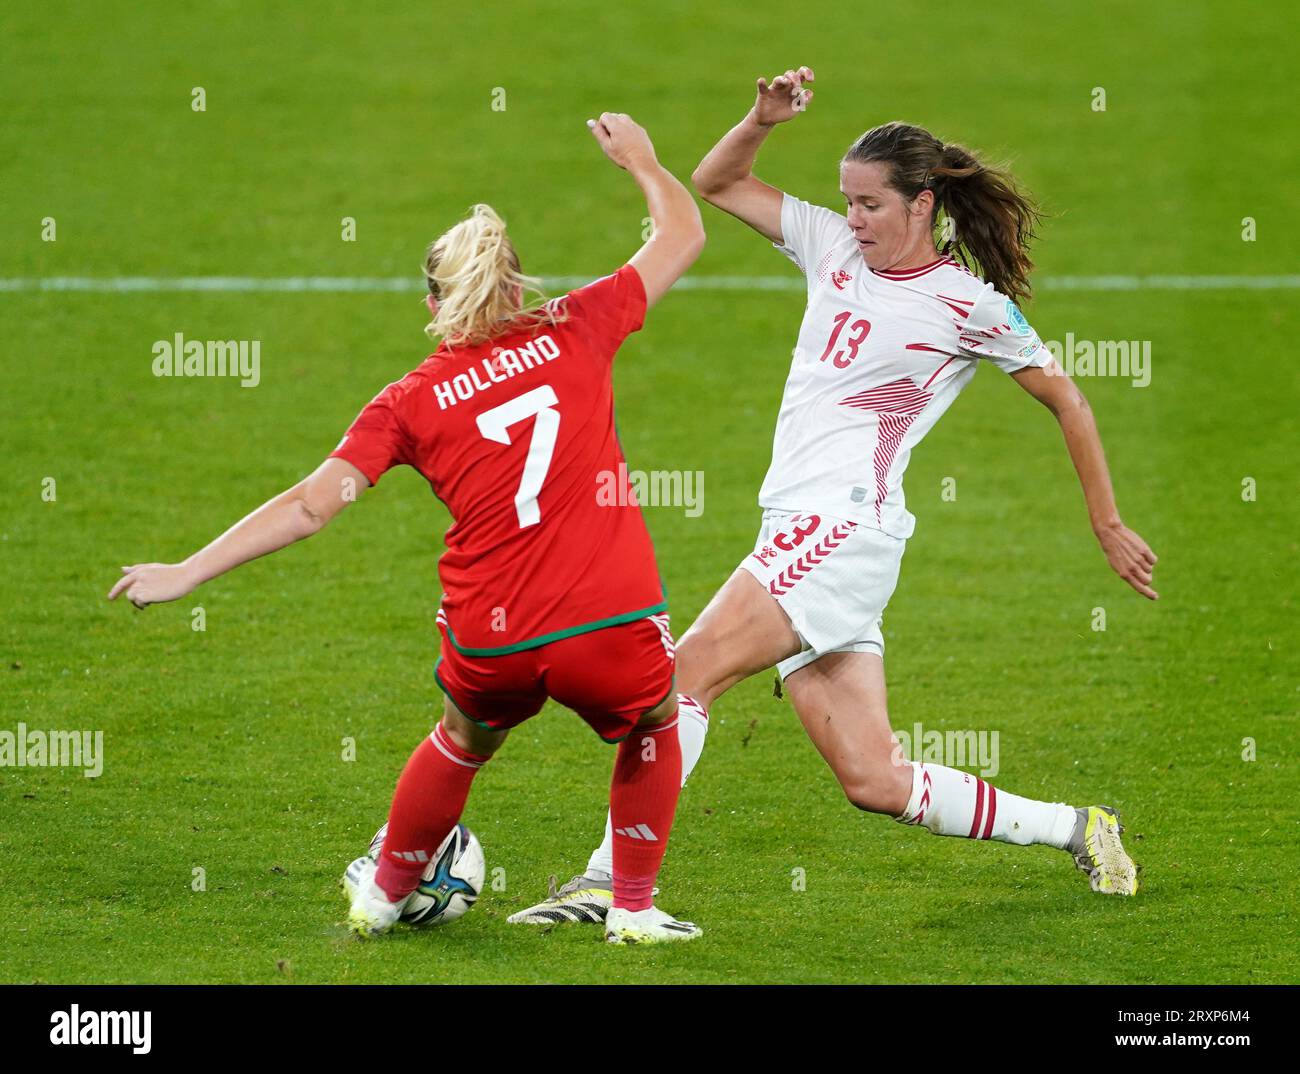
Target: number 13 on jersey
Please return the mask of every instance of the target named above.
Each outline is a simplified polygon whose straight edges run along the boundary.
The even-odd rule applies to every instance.
[[[834,317],[834,327],[825,348],[818,361],[824,362],[830,356],[836,368],[847,368],[857,356],[859,349],[866,339],[871,329],[871,323],[864,319],[854,321],[850,330],[850,334],[845,341],[849,349],[847,354],[842,350],[836,350],[832,358],[832,351],[835,347],[846,324],[852,316],[851,312],[845,311]]]
[[[551,385],[542,385],[481,414],[477,418],[478,429],[484,438],[506,445],[512,444],[509,427],[535,415],[535,420],[522,475],[514,500],[520,528],[536,525],[540,520],[540,510],[537,501],[552,459],[559,427],[558,399]]]

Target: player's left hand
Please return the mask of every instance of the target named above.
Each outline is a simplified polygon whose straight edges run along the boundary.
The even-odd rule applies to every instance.
[[[124,574],[109,591],[107,599],[111,601],[124,594],[138,609],[151,604],[167,602],[183,597],[195,588],[195,583],[183,564],[148,563],[121,567]]]
[[[1151,600],[1158,600],[1158,594],[1151,586],[1153,570],[1158,558],[1143,539],[1136,533],[1119,522],[1096,533],[1112,569],[1136,591]]]
[[[752,114],[759,123],[769,127],[779,123],[788,121],[806,110],[813,96],[813,91],[804,87],[814,81],[814,74],[810,67],[802,66],[797,69],[788,69],[784,74],[774,77],[770,83],[762,77],[757,79],[757,95]]]

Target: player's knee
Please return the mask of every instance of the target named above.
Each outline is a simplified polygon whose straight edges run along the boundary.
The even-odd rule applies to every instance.
[[[674,673],[677,691],[694,697],[709,685],[707,681],[707,670],[710,665],[709,654],[710,644],[707,640],[688,632],[678,643],[676,648]]]
[[[506,731],[493,731],[476,724],[465,715],[452,703],[448,700],[441,725],[453,743],[467,752],[480,756],[492,756],[508,736]]]
[[[646,728],[660,725],[674,716],[677,710],[676,692],[674,691],[655,708],[643,714],[636,723],[636,728]]]
[[[713,702],[744,676],[736,675],[728,666],[725,649],[705,632],[688,632],[676,647],[674,676],[677,693],[692,697],[707,709],[712,706]]]

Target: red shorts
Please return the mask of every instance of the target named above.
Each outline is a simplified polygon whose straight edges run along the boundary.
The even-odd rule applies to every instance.
[[[573,636],[516,653],[487,657],[470,657],[455,650],[442,623],[442,654],[435,668],[435,679],[454,704],[473,721],[492,730],[508,730],[537,714],[548,697],[576,711],[604,741],[616,742],[627,736],[644,714],[657,707],[673,690],[675,651],[666,613]]]

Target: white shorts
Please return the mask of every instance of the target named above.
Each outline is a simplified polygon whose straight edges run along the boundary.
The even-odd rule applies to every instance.
[[[884,641],[880,628],[883,612],[896,586],[906,541],[865,525],[825,515],[765,510],[755,550],[739,564],[762,584],[785,611],[806,649],[777,665],[782,679],[829,652],[874,652],[883,657]]]

